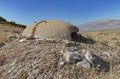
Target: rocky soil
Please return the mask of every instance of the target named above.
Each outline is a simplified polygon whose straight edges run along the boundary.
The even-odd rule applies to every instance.
[[[3,41],[10,37],[11,36],[17,35],[16,36],[21,34],[25,28],[26,27],[19,27],[21,26],[11,24],[7,22],[1,22],[0,20],[0,43],[2,43],[2,41]]]
[[[77,42],[74,44],[69,44],[71,43],[64,41],[66,40],[44,40],[34,39],[30,40],[30,39],[20,42],[20,38],[9,38],[6,42],[5,40],[5,44],[1,46],[0,51],[0,79],[114,79],[119,79],[120,77],[120,49],[118,48],[109,47],[109,46],[98,43],[92,44],[88,44]],[[64,55],[60,52],[68,49],[69,48],[70,48],[78,52],[84,59],[85,57],[85,52],[82,51],[87,50],[89,50],[99,57],[101,60],[102,61],[97,61],[101,63],[101,67],[98,69],[92,66],[91,67],[90,69],[87,69],[79,65],[68,63],[63,56]]]

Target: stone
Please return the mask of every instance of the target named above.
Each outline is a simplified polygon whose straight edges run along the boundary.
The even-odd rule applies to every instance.
[[[77,45],[75,41],[70,41],[67,43],[67,47],[76,46]]]
[[[77,53],[79,52],[73,51],[71,48],[69,51],[65,51],[63,54],[64,57],[67,62],[72,63],[76,63],[77,61],[81,61],[82,59],[82,57]]]
[[[91,65],[93,65],[98,71],[102,65],[102,63],[107,63],[104,61],[99,57],[88,50],[87,49],[86,56],[87,61],[89,61]]]
[[[103,51],[103,53],[101,54],[108,56],[108,57],[112,57],[112,56],[109,52]]]
[[[27,38],[23,38],[19,40],[19,43],[21,43],[27,40],[25,39]]]
[[[64,65],[64,61],[60,61],[59,63],[60,65]]]
[[[88,50],[87,50],[86,54],[86,58],[92,65],[92,62],[95,58],[93,54]]]
[[[76,65],[79,65],[85,68],[89,68],[88,69],[90,68],[90,64],[87,60],[83,59],[81,60],[83,61],[79,61]]]

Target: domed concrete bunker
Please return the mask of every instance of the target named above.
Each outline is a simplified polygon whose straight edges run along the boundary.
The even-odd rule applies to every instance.
[[[45,39],[56,39],[54,40],[61,39],[68,40],[72,40],[76,39],[77,35],[77,32],[80,30],[78,28],[70,23],[65,22],[61,21],[53,20],[46,20],[42,21],[34,23],[26,28],[23,32],[22,36],[29,37],[31,36],[36,38]]]

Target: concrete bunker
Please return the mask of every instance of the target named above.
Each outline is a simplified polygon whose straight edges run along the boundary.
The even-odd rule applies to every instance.
[[[77,39],[78,39],[78,37],[77,32],[72,32],[71,35],[71,40],[73,41]]]
[[[56,39],[54,40],[60,39],[69,40],[73,40],[73,42],[76,38],[77,40],[77,32],[80,30],[78,28],[70,23],[56,20],[46,20],[42,21],[34,23],[26,28],[23,32],[22,35],[23,36],[27,37],[32,36],[36,38],[45,39]]]

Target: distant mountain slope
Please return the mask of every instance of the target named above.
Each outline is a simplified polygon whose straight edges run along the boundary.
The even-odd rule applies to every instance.
[[[106,20],[99,20],[94,22],[90,22],[83,24],[79,26],[78,26],[80,30],[105,30],[116,29],[120,28],[120,20],[112,20],[108,19]]]

